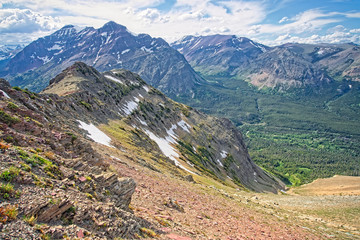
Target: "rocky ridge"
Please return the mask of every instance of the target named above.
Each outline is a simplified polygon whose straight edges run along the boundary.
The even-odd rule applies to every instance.
[[[115,170],[109,163],[123,160],[112,157],[119,151],[127,158],[154,172],[168,174],[183,181],[195,182],[193,177],[206,177],[230,185],[257,191],[275,192],[284,187],[280,182],[257,167],[250,159],[240,134],[228,120],[209,117],[186,106],[174,102],[155,89],[149,86],[137,75],[125,70],[120,69],[102,73],[83,63],[77,62],[51,81],[51,85],[40,95],[17,87],[11,88],[8,82],[1,79],[0,105],[1,173],[1,196],[2,202],[0,206],[1,233],[3,237],[17,238],[22,237],[50,237],[56,239],[66,237],[70,239],[87,237],[95,239],[122,237],[127,238],[152,237],[164,233],[146,220],[134,215],[130,203],[136,187],[134,180],[127,174],[118,174],[122,169]],[[166,206],[182,211],[182,207],[174,200],[169,200]]]
[[[136,185],[133,179],[119,176],[115,173],[109,170],[109,166],[104,160],[81,135],[75,134],[73,129],[64,124],[65,120],[61,118],[56,118],[44,112],[50,99],[44,99],[37,95],[27,91],[18,89],[11,89],[9,84],[1,79],[1,86],[0,115],[1,161],[0,222],[0,235],[2,239],[33,238],[70,239],[88,237],[92,239],[98,239],[119,237],[132,238],[148,235],[143,230],[151,226],[148,222],[135,216],[129,208],[129,204]]]
[[[177,166],[185,172],[193,174],[207,174],[225,181],[229,179],[252,190],[259,191],[268,191],[275,192],[283,187],[278,181],[266,173],[253,163],[248,154],[240,132],[235,128],[229,120],[210,117],[187,106],[172,101],[160,92],[146,84],[139,76],[128,71],[119,69],[101,73],[83,63],[76,63],[52,80],[50,86],[43,91],[43,93],[62,94],[64,99],[71,103],[70,107],[66,104],[57,110],[63,115],[76,120],[70,123],[79,127],[79,120],[95,125],[104,124],[104,132],[112,139],[111,144],[118,148],[134,147],[139,148],[145,148],[147,152],[151,153],[150,160],[154,156]],[[116,128],[122,129],[121,133],[117,132]],[[119,142],[119,138],[125,140]]]

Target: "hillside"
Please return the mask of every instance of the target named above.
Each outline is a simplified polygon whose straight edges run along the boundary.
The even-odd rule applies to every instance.
[[[117,70],[101,73],[82,63],[76,63],[52,80],[50,85],[41,95],[15,87],[11,88],[5,80],[1,80],[0,107],[1,145],[0,238],[7,238],[80,239],[152,238],[161,239],[222,239],[235,238],[272,239],[286,238],[299,239],[325,239],[334,236],[344,239],[356,236],[357,230],[352,222],[345,225],[332,225],[334,221],[323,219],[319,222],[313,217],[299,212],[307,210],[296,205],[296,211],[283,207],[294,202],[293,196],[257,193],[247,190],[243,186],[259,191],[272,191],[283,188],[281,184],[266,174],[249,159],[240,134],[228,121],[207,116],[169,99],[155,89],[145,84],[137,75],[125,70]],[[219,151],[220,146],[228,152],[225,159],[216,160],[214,153],[225,154]],[[340,203],[358,203],[354,195]],[[331,202],[311,199],[326,205]],[[233,161],[228,162],[230,153]],[[214,168],[214,158],[218,166]],[[176,149],[175,139],[179,142]],[[232,179],[222,174],[229,174]],[[184,148],[180,144],[181,138]]]
[[[229,118],[244,134],[245,141],[248,147],[251,158],[259,165],[280,177],[289,184],[301,184],[308,183],[318,178],[330,177],[337,174],[354,176],[358,176],[360,172],[359,166],[360,126],[358,122],[360,107],[357,103],[360,99],[359,94],[359,84],[355,82],[334,83],[322,94],[315,95],[293,94],[279,94],[271,91],[259,90],[236,78],[214,77],[207,79],[210,85],[196,89],[193,99],[183,98],[177,100],[185,103],[206,113]]]
[[[359,85],[356,76],[350,77],[345,69],[353,69],[356,73],[358,45],[350,44],[319,44],[315,45],[291,43],[273,47],[264,47],[262,52],[255,43],[246,45],[250,40],[236,41],[230,36],[212,35],[214,36],[186,37],[171,45],[182,52],[194,68],[201,73],[207,84],[197,87],[192,99],[179,97],[175,99],[207,113],[222,117],[226,117],[233,121],[243,133],[249,149],[250,155],[256,163],[278,176],[288,184],[298,185],[311,182],[317,178],[331,177],[336,174],[359,176],[359,127],[357,121],[359,114]],[[229,39],[233,39],[232,43],[236,42],[241,50],[235,50],[234,45],[228,44]],[[219,72],[207,71],[213,67],[218,68],[223,66]],[[253,49],[254,56],[247,54],[247,48]],[[202,61],[194,61],[194,59],[207,59]]]

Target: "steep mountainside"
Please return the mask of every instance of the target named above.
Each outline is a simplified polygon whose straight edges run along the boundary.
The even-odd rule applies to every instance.
[[[62,92],[61,96],[50,94],[37,94],[16,87],[12,89],[6,81],[0,79],[0,239],[140,239],[145,238],[178,240],[228,238],[254,238],[283,239],[321,239],[334,234],[342,236],[349,234],[327,226],[327,222],[304,221],[304,215],[298,216],[298,212],[283,210],[277,199],[261,201],[264,195],[242,190],[228,178],[223,182],[202,170],[190,169],[199,173],[185,176],[186,172],[173,165],[158,149],[157,143],[143,137],[141,130],[136,130],[136,121],[131,121],[141,110],[127,117],[127,121],[108,125],[103,123],[97,126],[90,124],[99,121],[106,122],[109,113],[106,109],[107,95],[102,94],[102,99],[85,98],[96,94],[96,82],[108,85],[107,94],[116,94],[120,96],[114,99],[138,97],[142,88],[162,100],[164,96],[142,83],[137,76],[125,71],[117,71],[116,79],[125,83],[115,86],[113,82],[106,82],[97,71],[82,65],[78,65],[71,68],[53,81],[52,87],[47,91],[58,92],[55,86],[66,80],[69,85],[72,74],[78,87],[75,94],[73,85],[70,92]],[[181,132],[178,128],[187,128],[185,123],[179,123],[172,136]],[[174,112],[170,108],[170,113],[177,118],[179,109]],[[162,103],[173,104],[182,107],[167,99]],[[75,101],[81,94],[84,98],[81,102]],[[357,201],[353,198],[346,198],[347,202]],[[101,110],[104,114],[102,119],[98,114]],[[280,197],[287,197],[284,195],[267,194]],[[196,114],[189,110],[189,116]],[[134,85],[140,87],[129,90]],[[170,120],[163,119],[165,124]],[[130,126],[126,122],[134,124]]]
[[[94,239],[112,239],[119,237],[132,239],[140,236],[147,237],[146,231],[150,231],[151,224],[145,220],[135,216],[129,208],[129,203],[137,185],[133,179],[124,176],[120,177],[110,169],[106,159],[102,156],[79,134],[77,129],[67,124],[72,120],[56,111],[64,106],[65,102],[56,102],[57,98],[53,96],[39,95],[18,88],[12,89],[6,80],[0,79],[0,166],[0,239],[7,239],[71,239],[87,237]]]
[[[172,48],[162,38],[153,38],[146,34],[142,34],[136,35],[129,32],[125,27],[114,22],[109,22],[99,29],[88,27],[78,31],[73,25],[66,26],[49,36],[37,40],[26,46],[23,50],[10,60],[0,74],[10,80],[10,84],[28,88],[31,90],[39,91],[45,88],[48,84],[49,80],[57,75],[65,68],[77,61],[81,61],[93,66],[102,71],[118,68],[125,68],[140,74],[145,81],[170,95],[175,95],[179,93],[190,94],[195,85],[202,81],[190,66],[182,55]]]
[[[86,121],[93,123],[102,123],[107,125],[105,132],[114,139],[119,135],[131,132],[129,138],[133,140],[138,147],[145,147],[146,151],[153,154],[162,156],[189,173],[209,174],[225,181],[228,177],[248,188],[257,191],[276,191],[281,187],[278,182],[252,163],[248,154],[241,135],[227,119],[219,119],[207,116],[188,107],[174,102],[167,98],[157,90],[147,85],[138,76],[124,70],[113,70],[101,74],[94,69],[82,63],[76,63],[52,80],[50,86],[42,92],[47,93],[55,93],[63,96],[70,101],[77,104],[81,108],[73,113],[63,112],[83,121],[86,115]],[[120,134],[115,129],[126,124],[125,132]]]
[[[292,88],[298,88],[309,87],[314,90],[331,82],[332,80],[324,70],[307,60],[300,54],[287,47],[276,47],[262,54],[253,59],[248,70],[243,73],[243,71],[239,69],[236,74],[238,74],[259,88],[268,87],[270,88],[277,87],[282,90]]]
[[[240,37],[239,38],[233,35],[213,35],[209,36],[201,36],[197,37],[193,36],[187,36],[182,39],[171,44],[176,49],[184,55],[185,57],[194,68],[202,73],[207,75],[226,74],[232,75],[239,68],[244,69],[249,66],[251,59],[255,58],[260,54],[269,50],[269,47],[263,45],[246,38]]]
[[[254,164],[248,154],[241,135],[229,120],[215,118],[207,116],[188,107],[174,102],[167,98],[157,90],[149,86],[138,76],[124,70],[112,70],[102,74],[83,63],[76,63],[52,80],[50,85],[42,93],[58,95],[49,95],[49,106],[44,107],[45,111],[61,118],[66,118],[69,125],[87,129],[99,124],[104,124],[103,128],[108,137],[103,136],[108,144],[120,148],[124,145],[144,149],[150,159],[158,158],[178,166],[186,172],[193,174],[205,174],[226,181],[230,178],[236,183],[256,191],[269,191],[274,192],[282,188],[281,184]]]

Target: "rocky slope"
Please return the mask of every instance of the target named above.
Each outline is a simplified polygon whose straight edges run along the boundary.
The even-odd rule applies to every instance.
[[[359,47],[354,44],[315,44],[317,45],[291,43],[273,47],[269,47],[256,43],[249,39],[223,35],[213,35],[211,36],[200,36],[198,37],[188,36],[172,44],[173,47],[182,53],[193,67],[205,76],[220,76],[237,77],[248,81],[259,88],[268,87],[283,90],[291,88],[300,88],[309,87],[315,90],[327,85],[335,79],[344,80],[342,79],[357,81],[359,80]]]
[[[0,76],[6,76],[12,85],[26,87],[34,91],[40,91],[48,85],[49,81],[63,70],[77,61],[81,61],[95,67],[101,71],[110,70],[116,68],[124,68],[140,74],[145,81],[170,95],[183,94],[190,94],[194,86],[202,81],[190,66],[182,55],[172,48],[162,38],[153,38],[146,34],[142,34],[136,35],[128,31],[125,27],[114,22],[108,22],[103,27],[96,29],[89,27],[80,30],[73,26],[66,26],[49,36],[37,40],[26,46],[23,50],[10,60],[0,73]]]
[[[56,115],[56,103],[50,98],[19,89],[11,89],[9,84],[5,80],[0,79],[1,86],[0,97],[0,134],[1,168],[0,179],[1,183],[0,192],[0,239],[61,239],[65,238],[70,239],[87,237],[93,239],[99,239],[120,237],[131,238],[147,236],[146,232],[151,230],[145,227],[151,227],[148,222],[135,216],[129,208],[131,197],[135,190],[136,184],[133,179],[119,176],[110,170],[104,158],[93,149],[88,141],[76,133],[72,127],[68,126],[66,118]]]
[[[244,69],[249,66],[251,60],[260,54],[269,50],[269,47],[263,45],[255,42],[247,38],[241,37],[237,37],[233,35],[213,35],[209,36],[201,36],[197,37],[193,36],[187,36],[171,44],[171,46],[180,51],[194,68],[204,74],[209,75],[223,74],[232,75],[239,68]]]
[[[240,134],[228,120],[210,117],[170,100],[157,90],[149,86],[137,75],[125,70],[117,70],[101,73],[83,63],[78,62],[65,70],[51,81],[51,85],[40,94],[33,93],[16,87],[12,88],[5,80],[1,79],[0,104],[1,189],[0,220],[1,236],[13,238],[42,238],[49,237],[57,239],[65,236],[70,239],[88,237],[93,239],[122,237],[127,238],[152,237],[167,233],[153,226],[150,222],[133,214],[129,205],[137,183],[121,167],[124,161],[114,156],[120,156],[155,173],[169,175],[178,179],[194,182],[194,178],[205,178],[231,186],[259,191],[276,192],[284,187],[281,183],[255,165],[250,159]],[[176,201],[170,201],[167,205],[171,208],[181,207]]]
[[[216,118],[205,115],[184,105],[174,102],[155,89],[148,85],[137,75],[125,70],[112,70],[101,74],[94,69],[82,63],[76,63],[52,80],[50,86],[42,92],[48,94],[53,93],[61,95],[71,103],[74,110],[69,112],[67,105],[62,114],[75,119],[92,123],[96,125],[100,123],[104,124],[104,131],[112,140],[115,147],[120,147],[126,143],[119,141],[119,138],[132,140],[128,143],[134,147],[145,148],[147,152],[177,166],[189,174],[205,174],[221,179],[225,181],[230,178],[237,183],[255,191],[270,191],[275,192],[282,187],[278,182],[255,165],[250,159],[241,135],[229,120]],[[118,133],[117,127],[124,129]]]

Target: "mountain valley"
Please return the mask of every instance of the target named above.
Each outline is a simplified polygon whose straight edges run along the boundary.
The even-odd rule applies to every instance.
[[[129,32],[126,27],[111,21],[97,29],[88,27],[82,29],[69,25],[48,36],[38,39],[24,48],[4,49],[0,65],[0,94],[0,238],[9,239],[170,239],[177,240],[202,239],[360,239],[359,217],[360,131],[360,47],[355,44],[305,44],[291,43],[270,47],[247,38],[230,35],[187,36],[171,44],[160,38]]]
[[[241,137],[229,121],[206,116],[184,105],[173,102],[155,89],[149,86],[137,75],[124,70],[114,70],[102,73],[82,63],[75,63],[51,81],[50,85],[40,94],[35,93],[15,87],[11,88],[6,81],[1,80],[1,149],[2,153],[1,190],[1,199],[5,205],[1,205],[1,236],[13,238],[42,238],[61,239],[88,238],[92,239],[141,238],[176,239],[210,239],[249,238],[255,239],[302,238],[323,239],[334,236],[346,239],[355,237],[359,234],[355,223],[340,224],[343,219],[329,219],[325,216],[298,207],[294,210],[294,204],[284,207],[294,201],[294,196],[251,192],[247,188],[259,191],[271,191],[283,189],[283,185],[251,162]],[[341,211],[347,201],[346,209],[357,209],[358,195],[344,197],[332,196],[322,201],[325,206],[331,204]],[[219,146],[229,153],[222,160]],[[309,196],[306,201],[318,202],[317,198]],[[240,172],[234,172],[239,169],[231,164],[241,164]],[[215,131],[213,136],[208,136],[211,131]],[[231,152],[232,160],[228,160]]]

